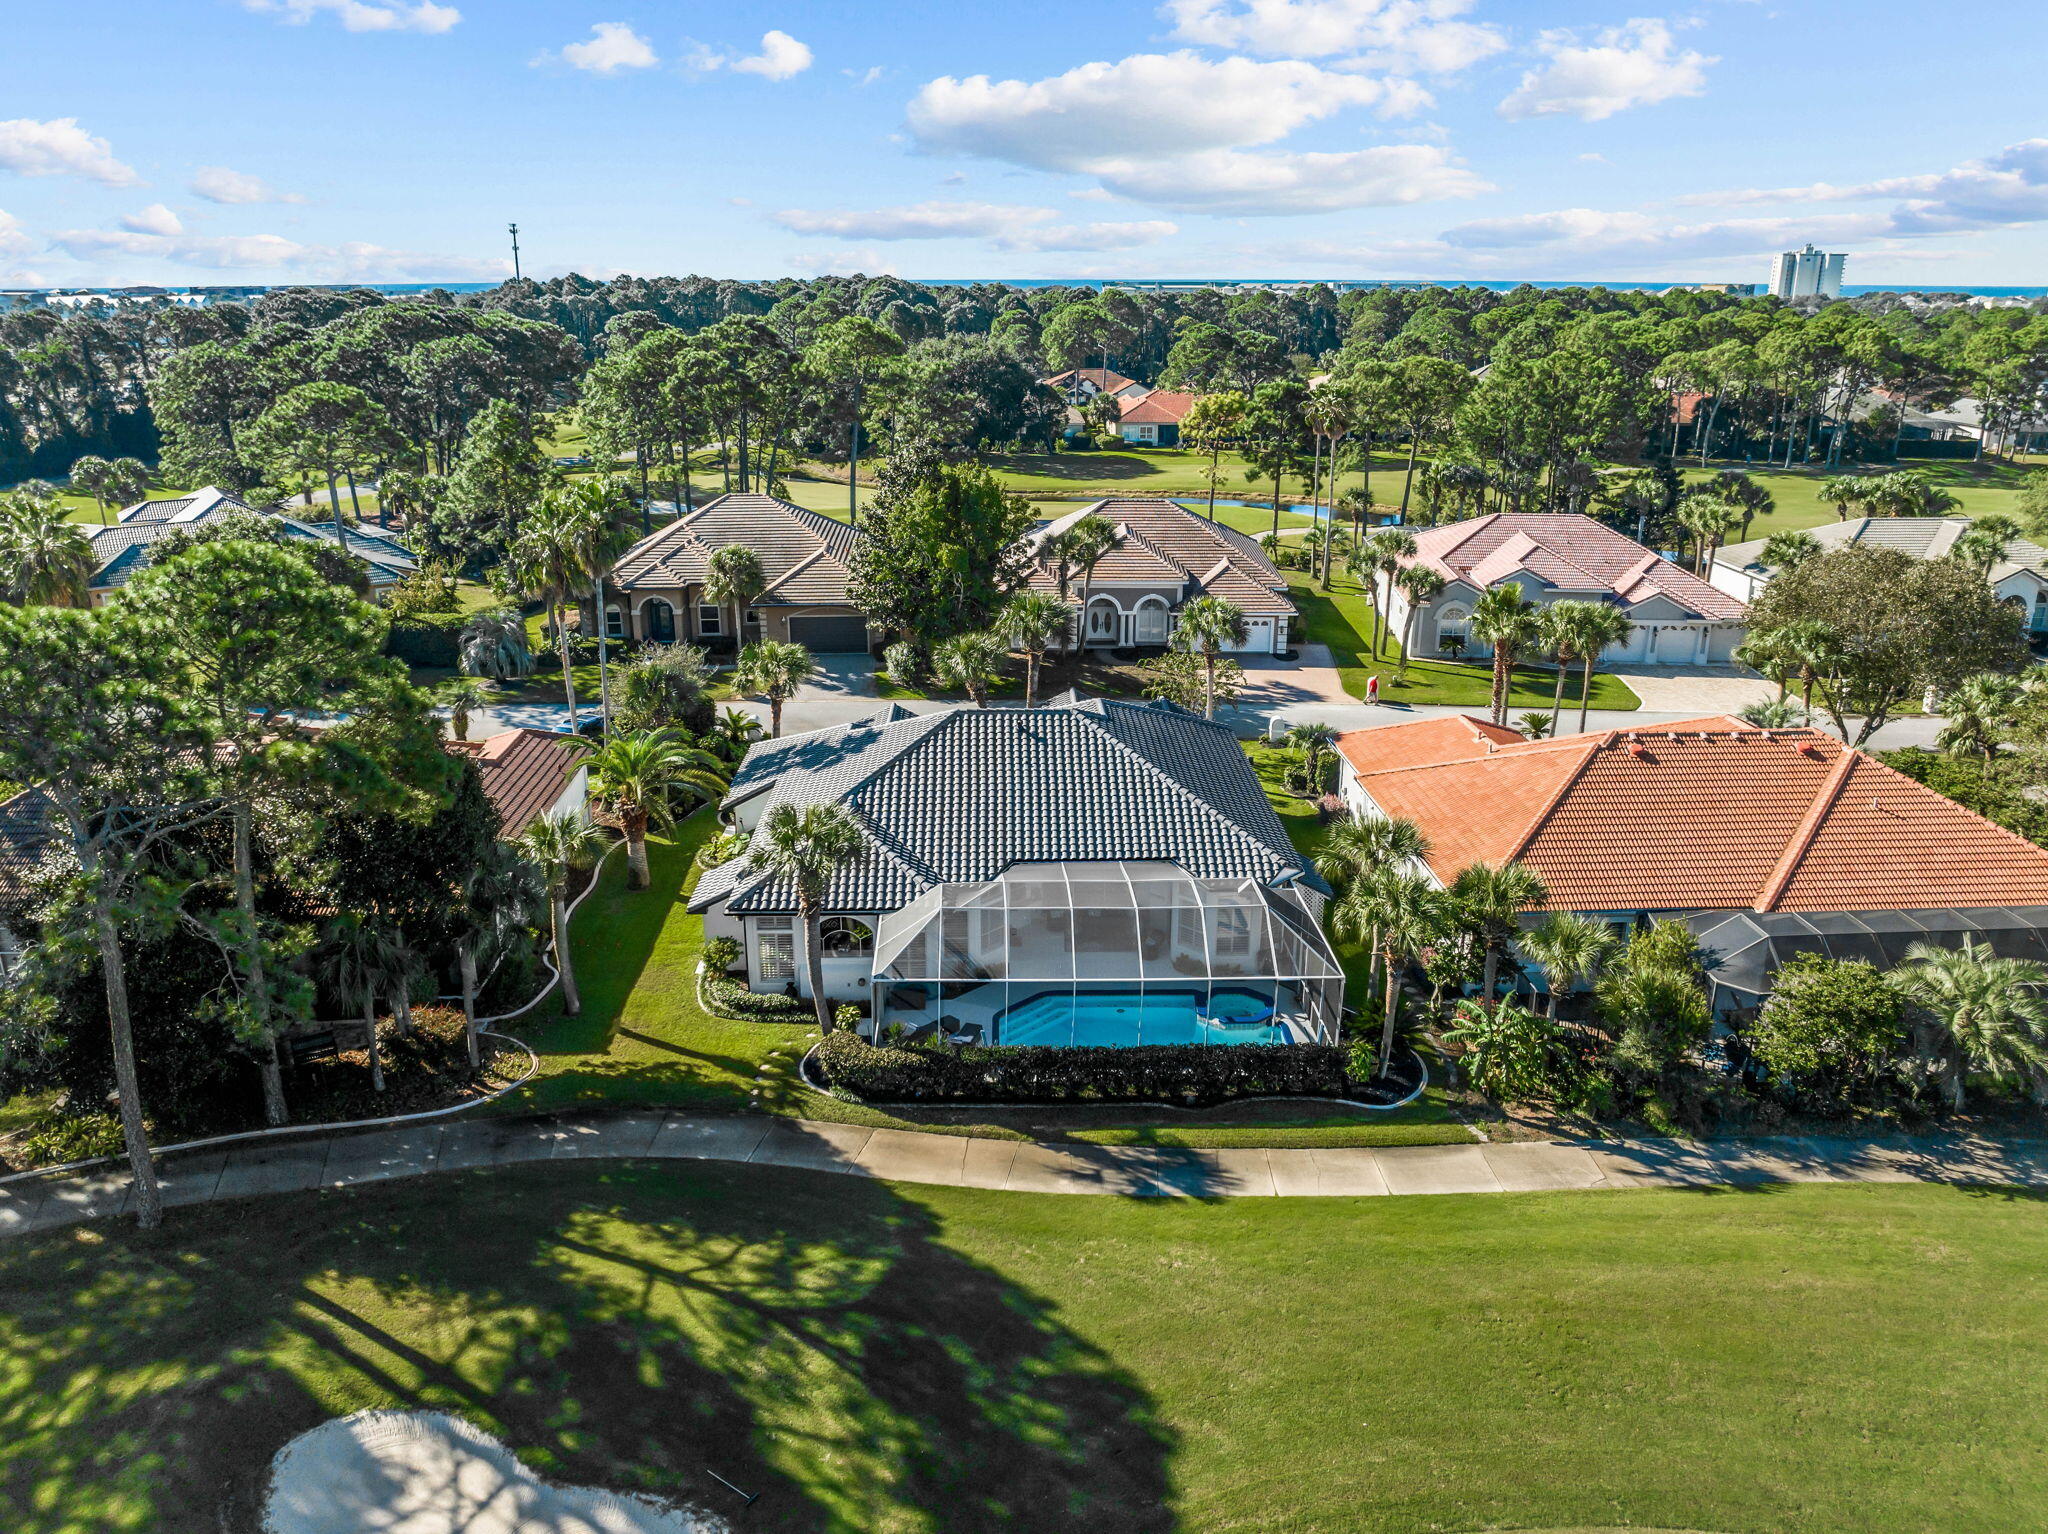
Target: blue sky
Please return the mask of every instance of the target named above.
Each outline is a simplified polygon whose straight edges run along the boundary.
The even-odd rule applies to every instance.
[[[1692,7],[1511,0],[1039,0],[1028,7],[920,0],[888,5],[544,0],[0,0],[0,285],[491,279],[508,270],[504,224],[518,220],[528,274],[898,272],[909,277],[1216,276],[1763,279],[1769,252],[1809,240],[1852,253],[1849,281],[1924,286],[2048,282],[2048,108],[2038,4],[1996,0],[1945,13],[1903,0],[1717,0]]]

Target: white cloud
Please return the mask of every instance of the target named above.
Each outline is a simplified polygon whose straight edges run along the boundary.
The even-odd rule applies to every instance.
[[[2004,227],[2048,219],[2048,137],[2018,142],[1985,159],[1968,161],[1945,172],[1889,178],[1843,186],[1820,182],[1805,187],[1756,189],[1690,195],[1677,200],[1683,204],[1729,206],[1788,203],[1824,203],[1900,199],[1888,217],[1887,231],[1899,235],[1963,232]]]
[[[19,255],[36,248],[38,243],[29,235],[16,217],[4,210],[0,210],[0,257]]]
[[[174,236],[184,232],[184,226],[176,213],[162,202],[150,205],[136,213],[125,215],[118,221],[124,229],[134,232],[164,236]]]
[[[461,21],[460,10],[428,0],[318,0],[243,0],[245,8],[253,12],[275,14],[292,24],[305,25],[322,13],[332,13],[349,32],[411,31],[430,34],[444,34]]]
[[[1075,200],[1098,201],[1115,201],[1114,194],[1099,185],[1082,188],[1069,190],[1065,195]]]
[[[1549,31],[1538,36],[1537,47],[1549,62],[1525,74],[1516,90],[1499,104],[1499,114],[1510,119],[1567,115],[1590,121],[1605,119],[1627,109],[1704,93],[1706,68],[1718,59],[1677,46],[1670,23],[1656,18],[1633,18],[1620,27],[1604,29],[1592,45],[1583,45],[1572,31]]]
[[[229,205],[243,205],[265,203],[301,203],[306,200],[301,196],[276,190],[258,177],[219,166],[208,166],[197,169],[187,186],[194,195],[211,202]]]
[[[1171,207],[1258,215],[1407,202],[1479,191],[1483,187],[1442,148],[1404,145],[1322,155],[1245,152],[1348,109],[1369,107],[1382,117],[1407,115],[1429,104],[1429,94],[1410,81],[1328,70],[1300,60],[1207,59],[1189,50],[1092,63],[1040,81],[941,78],[924,85],[909,105],[908,124],[922,150],[998,159],[1031,169],[1089,174],[1115,195]]]
[[[795,272],[809,276],[886,275],[899,275],[899,268],[892,257],[874,246],[821,252],[795,252],[786,257],[786,264]]]
[[[863,87],[874,84],[884,76],[885,72],[884,66],[876,65],[863,70],[849,68],[842,69],[841,73],[854,81],[856,86]]]
[[[40,121],[24,118],[0,121],[0,168],[24,176],[76,176],[109,186],[124,187],[143,184],[138,173],[114,157],[109,142],[80,128],[75,117]]]
[[[482,280],[510,275],[510,261],[397,250],[364,242],[329,245],[305,243],[270,234],[211,236],[100,229],[61,231],[50,242],[81,261],[93,262],[112,257],[128,257],[179,266],[217,270],[268,269],[308,279],[331,281],[366,281],[419,279]]]
[[[593,25],[591,39],[563,46],[558,53],[542,52],[531,61],[537,66],[559,61],[582,71],[608,75],[621,70],[648,68],[660,62],[649,41],[623,22],[600,22]]]
[[[762,35],[760,53],[732,61],[729,67],[734,71],[759,75],[772,81],[785,80],[809,68],[814,60],[811,49],[785,32],[772,29]]]
[[[1507,41],[1498,28],[1455,19],[1470,9],[1470,0],[1167,0],[1161,12],[1175,22],[1174,34],[1183,40],[1272,57],[1310,58],[1352,54],[1373,67],[1414,69],[1432,73],[1451,73],[1502,50]]]
[[[890,241],[985,237],[1000,249],[1040,251],[1121,249],[1166,238],[1178,233],[1178,226],[1166,220],[1076,224],[1060,222],[1057,212],[1051,208],[972,202],[927,202],[862,210],[785,209],[771,216],[774,223],[795,233],[827,235],[836,238]]]
[[[1598,164],[1607,164],[1611,163],[1605,155],[1598,152],[1586,152],[1578,155],[1577,159],[1583,163]]]

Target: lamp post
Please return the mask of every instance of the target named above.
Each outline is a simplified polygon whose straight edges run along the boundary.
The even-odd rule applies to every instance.
[[[520,280],[521,276],[518,237],[519,229],[517,223],[510,223],[508,227],[512,242],[512,253],[515,270],[515,281]]]

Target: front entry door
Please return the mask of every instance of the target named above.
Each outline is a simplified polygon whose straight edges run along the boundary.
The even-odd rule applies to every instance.
[[[651,599],[644,608],[644,617],[648,638],[653,642],[665,644],[674,643],[676,638],[675,614],[672,605],[659,599]]]

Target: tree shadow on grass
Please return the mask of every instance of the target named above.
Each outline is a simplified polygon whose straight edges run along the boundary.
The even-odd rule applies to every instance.
[[[17,1297],[4,1322],[8,1374],[0,1406],[0,1498],[11,1534],[80,1529],[255,1530],[270,1459],[288,1439],[333,1416],[371,1407],[448,1410],[494,1434],[548,1479],[672,1499],[716,1513],[737,1530],[1173,1530],[1167,1463],[1176,1443],[1143,1390],[1107,1355],[1066,1328],[1049,1302],[950,1248],[933,1213],[878,1183],[772,1169],[639,1163],[559,1163],[181,1211],[154,1237],[108,1225],[0,1249],[0,1290]],[[718,1478],[757,1496],[745,1505]]]
[[[1132,480],[1156,477],[1166,472],[1164,468],[1140,456],[1111,451],[1100,453],[1042,455],[1034,454],[997,454],[986,457],[987,464],[997,471],[1040,478],[1088,482],[1108,480]]]

